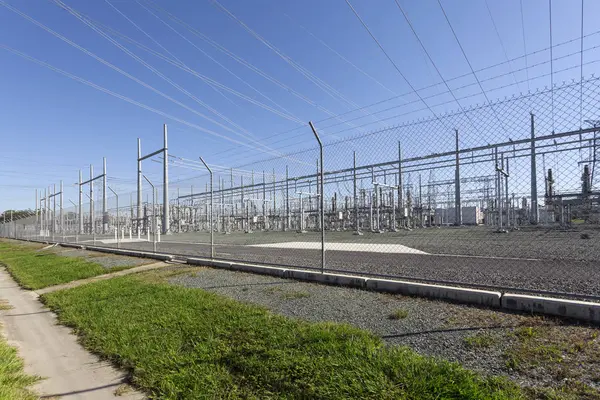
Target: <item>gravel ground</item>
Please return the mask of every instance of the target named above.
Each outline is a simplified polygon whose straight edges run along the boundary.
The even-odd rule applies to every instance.
[[[61,256],[70,257],[77,257],[84,258],[88,261],[96,263],[107,269],[110,269],[116,267],[132,267],[152,263],[156,260],[122,256],[77,249],[67,248],[57,246],[52,249],[53,253]]]
[[[328,251],[326,256],[327,270],[384,275],[404,279],[442,281],[456,286],[467,285],[484,288],[488,285],[510,292],[515,288],[524,291],[534,291],[538,290],[582,294],[600,297],[600,265],[599,261],[509,259],[428,255],[372,253],[337,251]],[[275,249],[244,246],[216,245],[216,257],[233,260],[311,268],[320,266],[320,252],[316,250],[284,249]],[[206,257],[210,256],[210,247],[206,245],[161,242],[158,247],[158,251],[167,253]],[[152,250],[152,243],[130,243],[127,247],[148,251]]]
[[[407,345],[420,353],[459,362],[468,368],[487,374],[507,376],[526,386],[558,386],[562,381],[549,377],[549,373],[532,372],[528,369],[521,371],[508,368],[505,356],[517,340],[514,333],[525,326],[551,326],[555,329],[566,329],[598,332],[593,328],[563,325],[563,323],[552,319],[520,315],[425,299],[378,293],[349,288],[327,286],[244,273],[215,269],[200,268],[168,279],[173,284],[212,291],[237,300],[261,305],[279,314],[314,321],[332,321],[351,324],[371,331],[393,345]],[[600,367],[600,359],[594,359],[594,363],[589,370],[577,378],[590,386],[594,384],[593,370]],[[471,338],[483,335],[494,345],[483,347],[467,343]]]

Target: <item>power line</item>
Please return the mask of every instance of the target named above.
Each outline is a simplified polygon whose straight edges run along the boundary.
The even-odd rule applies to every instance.
[[[497,26],[490,8],[488,0],[485,0],[485,4],[493,26],[499,41],[504,54],[507,61],[508,61],[509,67],[509,68],[512,72],[513,79],[517,82],[517,78],[512,70],[512,66],[509,60],[509,58],[501,37]],[[521,87],[517,84],[519,91]]]
[[[520,0],[520,8],[521,20],[522,32],[523,46],[525,55],[525,59],[527,83],[528,91],[530,90],[529,79],[528,68],[527,63],[528,65],[527,54],[526,46],[525,31],[524,19],[523,6],[523,0]]]
[[[552,0],[548,0],[549,10],[549,29],[550,51],[550,71],[551,88],[554,88],[554,81],[553,60],[552,37]],[[551,104],[552,126],[552,132],[556,131],[555,130],[555,126],[554,103],[554,92],[552,89],[551,94]]]
[[[480,89],[484,96],[487,102],[491,107],[491,103],[481,83],[474,70],[458,37],[442,5],[440,0],[437,0],[441,10],[450,28],[468,65],[480,88]],[[492,105],[492,110],[501,126],[504,131],[506,131],[504,125],[498,116],[495,110]]]
[[[401,12],[404,18],[418,42],[439,76],[442,80],[448,91],[451,95],[461,110],[463,110],[462,106],[456,97],[453,91],[449,86],[447,82],[442,75],[440,71],[427,50],[424,45],[409,19],[406,13],[400,4],[398,0],[393,0]],[[469,116],[465,114],[473,127],[476,128],[473,122]]]
[[[437,118],[437,115],[425,101],[401,71],[397,65],[385,50],[381,44],[373,34],[366,24],[348,0],[345,0],[347,4],[364,28],[375,42],[383,53],[403,79],[408,85],[411,89],[413,93],[417,95],[421,101],[425,104],[431,113]]]

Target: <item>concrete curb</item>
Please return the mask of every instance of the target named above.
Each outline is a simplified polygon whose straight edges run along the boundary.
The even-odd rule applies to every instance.
[[[502,308],[509,310],[545,314],[592,322],[596,324],[600,324],[600,303],[596,303],[580,301],[562,299],[532,296],[506,293],[502,297]]]
[[[497,308],[501,308],[501,300],[502,294],[498,292],[437,285],[412,282],[378,279],[366,279],[366,288],[370,290],[397,293],[405,295],[418,296],[431,298],[448,300],[468,304],[473,304]]]
[[[278,277],[325,284],[345,286],[382,292],[393,293],[430,298],[507,310],[556,316],[588,322],[600,325],[600,303],[570,300],[499,292],[405,281],[399,281],[329,273],[320,273],[315,271],[281,268],[256,264],[241,263],[197,257],[184,257],[165,254],[157,254],[148,252],[63,243],[57,243],[62,246],[147,258],[152,258],[164,261],[181,260],[189,264],[274,276]],[[55,243],[45,241],[41,243]],[[42,241],[28,240],[38,242]]]

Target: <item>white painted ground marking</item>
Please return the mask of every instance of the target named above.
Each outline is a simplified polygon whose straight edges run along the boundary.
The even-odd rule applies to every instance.
[[[379,244],[357,243],[337,243],[327,242],[324,248],[328,251],[338,251],[361,252],[384,253],[407,254],[429,254],[425,252],[399,244]],[[321,242],[284,242],[282,243],[277,243],[249,245],[251,247],[264,247],[271,248],[294,249],[298,249],[317,250],[321,249]]]

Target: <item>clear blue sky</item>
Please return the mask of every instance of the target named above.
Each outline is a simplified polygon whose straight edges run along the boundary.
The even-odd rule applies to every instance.
[[[272,156],[240,145],[239,141],[257,148],[257,142],[288,152],[314,145],[310,129],[300,124],[325,118],[409,92],[410,88],[359,22],[344,0],[277,1],[273,0],[237,1],[223,0],[219,3],[280,51],[284,58],[249,33],[210,0],[156,0],[156,4],[225,49],[287,87],[282,88],[228,56],[144,0],[83,1],[64,0],[64,4],[93,21],[106,34],[109,27],[174,61],[266,107],[262,108],[222,88],[214,87],[113,33],[109,36],[188,93],[182,92],[55,3],[43,0],[0,0],[0,43],[188,123],[182,123],[139,107],[75,81],[0,48],[0,106],[2,117],[2,153],[0,157],[0,209],[34,207],[34,190],[65,180],[65,199],[77,200],[74,187],[80,168],[89,177],[89,163],[99,172],[103,156],[107,157],[112,186],[123,193],[133,191],[136,167],[136,138],[141,137],[144,151],[156,150],[162,143],[162,123],[169,124],[169,152],[192,160],[203,154],[209,162],[229,167]],[[443,5],[474,70],[481,69],[549,46],[549,23],[548,0],[528,0],[520,0],[487,1],[497,32],[484,0],[442,0]],[[420,88],[440,82],[440,78],[416,40],[394,0],[350,0],[355,8],[413,87]],[[436,0],[399,1],[445,80],[471,72]],[[549,63],[526,70],[524,58],[479,73],[480,79],[512,71],[516,72],[482,84],[492,99],[550,85],[548,76],[499,89],[495,88],[549,73]],[[581,1],[553,0],[552,37],[554,45],[580,37]],[[181,104],[177,104],[126,77],[6,8],[6,3]],[[427,111],[391,118],[404,112],[399,109],[379,116],[389,118],[382,122],[367,117],[356,121],[369,131],[432,114]],[[600,14],[600,1],[585,0],[585,35],[600,31],[596,16]],[[455,91],[457,96],[475,94],[460,103],[465,106],[486,101],[477,86]],[[336,97],[310,80],[282,58],[295,63],[340,94]],[[323,131],[326,141],[358,133],[351,129],[336,135],[328,135],[349,127],[341,124]],[[554,58],[579,51],[578,40],[554,49]],[[578,54],[554,62],[555,71],[580,64]],[[555,83],[580,77],[578,67],[554,74]],[[529,65],[549,60],[548,50],[526,58]],[[200,172],[171,168],[172,181]],[[148,162],[145,171],[158,181],[160,164]],[[366,113],[403,103],[398,99],[367,109]],[[469,76],[449,83],[452,89],[475,81]],[[586,49],[600,44],[600,34],[585,39]],[[598,50],[585,51],[585,62],[600,59]],[[436,113],[459,108],[453,103],[433,108]],[[422,92],[422,96],[445,91],[443,84]],[[584,67],[586,77],[599,70],[594,62]],[[356,111],[343,116],[351,119],[362,115]],[[218,152],[234,147],[233,151],[217,157]],[[331,119],[320,126],[332,125],[340,121]],[[198,112],[214,120],[217,124],[199,116]],[[441,94],[439,102],[451,97]]]

